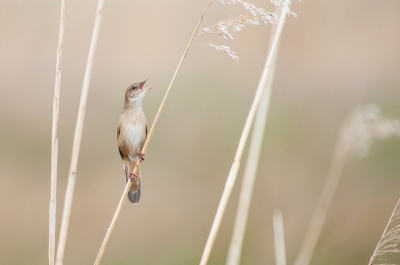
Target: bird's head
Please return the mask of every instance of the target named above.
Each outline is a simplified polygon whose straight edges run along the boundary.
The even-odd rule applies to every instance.
[[[148,78],[143,81],[138,83],[135,83],[130,86],[126,89],[125,98],[125,103],[131,105],[135,105],[142,102],[145,94],[147,90],[152,89],[150,88],[145,88],[143,87]]]

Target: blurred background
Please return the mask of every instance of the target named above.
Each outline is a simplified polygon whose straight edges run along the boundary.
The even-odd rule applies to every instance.
[[[274,208],[283,212],[288,264],[293,263],[321,191],[341,123],[349,112],[360,104],[377,103],[387,117],[400,118],[400,2],[396,0],[376,1],[347,0],[329,1],[306,0],[293,2],[292,9],[299,18],[288,17],[281,41],[268,121],[243,250],[242,264],[274,264],[272,217]],[[241,59],[237,62],[209,47],[196,46],[191,49],[176,82],[148,149],[142,168],[143,181],[141,202],[133,207],[126,201],[101,264],[198,264],[200,259],[250,105],[265,61],[271,26],[248,26],[234,35],[235,40],[227,40],[215,34],[202,35],[195,44],[209,43],[229,45]],[[123,108],[124,92],[129,85],[149,77],[147,84],[155,89],[147,93],[143,106],[150,126],[177,65],[207,1],[151,1],[106,1],[90,87],[65,259],[65,264],[93,264],[124,187],[124,175],[116,141],[117,120]],[[61,1],[21,1],[1,0],[0,5],[0,169],[0,264],[47,264],[52,106]],[[311,264],[367,264],[400,194],[400,138],[391,138],[373,144],[367,158],[348,160]],[[57,208],[57,240],[65,192],[78,106],[97,2],[91,1],[67,1],[62,70],[59,127],[59,158]],[[241,170],[208,264],[224,264],[231,236],[242,176]],[[210,26],[229,17],[247,13],[243,8],[215,3],[209,9],[202,26]],[[253,4],[273,13],[275,7],[266,0],[251,0]],[[400,263],[398,254],[390,262]]]

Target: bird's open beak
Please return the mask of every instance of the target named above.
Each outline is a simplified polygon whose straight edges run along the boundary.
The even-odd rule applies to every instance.
[[[146,78],[145,80],[140,83],[139,88],[139,89],[144,91],[146,90],[153,89],[151,88],[143,88],[143,87],[145,83],[149,78]]]

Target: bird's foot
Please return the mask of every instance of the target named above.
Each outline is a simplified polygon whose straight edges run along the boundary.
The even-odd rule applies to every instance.
[[[130,180],[133,182],[137,182],[138,176],[132,172],[131,172],[129,176]]]
[[[144,155],[143,153],[139,153],[139,155],[138,155],[140,160],[143,161],[145,160]]]

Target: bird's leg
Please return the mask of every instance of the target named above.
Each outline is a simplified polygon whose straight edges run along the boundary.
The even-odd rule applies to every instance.
[[[129,173],[129,177],[132,182],[136,182],[137,178],[137,175],[132,172],[131,173],[130,162],[131,162],[129,158],[127,161],[127,166],[128,170],[127,172]]]
[[[140,160],[143,161],[145,160],[144,155],[144,154],[140,152],[139,155],[138,155]]]
[[[130,163],[130,159],[127,159],[125,163],[126,171],[127,176],[132,180],[131,175]]]

